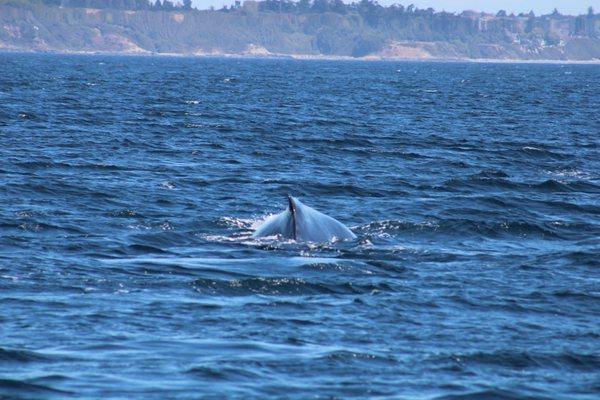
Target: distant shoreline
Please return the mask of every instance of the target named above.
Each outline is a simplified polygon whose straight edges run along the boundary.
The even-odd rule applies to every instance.
[[[398,5],[384,7],[371,0],[350,4],[342,2],[308,2],[274,0],[238,1],[234,6],[212,11],[192,10],[189,5],[176,8],[171,2],[148,0],[0,0],[0,50],[65,54],[102,54],[158,56],[249,58],[349,61],[426,61],[437,62],[600,64],[600,14],[589,9],[587,14],[568,16],[555,11],[550,14],[537,16],[531,14],[508,15],[502,10],[495,14],[467,10],[458,14]]]
[[[309,61],[338,61],[371,62],[421,62],[476,63],[521,64],[569,64],[592,65],[600,65],[600,59],[584,60],[535,59],[506,59],[484,58],[400,58],[376,56],[355,57],[347,56],[338,56],[303,54],[269,54],[265,55],[255,54],[231,53],[167,53],[145,52],[116,52],[94,51],[42,51],[15,49],[0,48],[0,54],[70,55],[95,56],[116,56],[139,57],[166,57],[199,58],[242,59],[259,59]]]

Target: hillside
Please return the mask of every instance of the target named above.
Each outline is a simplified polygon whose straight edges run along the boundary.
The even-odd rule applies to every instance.
[[[600,60],[600,14],[589,13],[581,16],[565,16],[556,12],[551,15],[536,16],[532,14],[508,15],[502,11],[495,15],[472,12],[456,14],[398,6],[384,7],[366,0],[348,6],[338,0],[292,3],[288,1],[245,2],[222,10],[193,10],[188,2],[178,8],[169,2],[156,5],[143,0],[115,0],[109,1],[87,0],[0,0],[0,50],[17,51],[67,52],[158,53],[200,55],[225,55],[229,54],[261,56],[332,57],[426,59],[509,59]]]

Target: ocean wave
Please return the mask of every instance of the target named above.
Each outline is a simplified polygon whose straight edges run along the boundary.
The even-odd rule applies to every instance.
[[[543,222],[538,223],[522,221],[490,221],[454,218],[456,219],[435,219],[419,222],[392,220],[376,221],[353,228],[356,233],[372,237],[385,238],[391,236],[398,237],[398,236],[419,234],[424,235],[450,235],[458,239],[484,237],[494,238],[507,236],[524,237],[538,237],[548,239],[557,239],[563,237],[563,232],[552,224]]]
[[[574,353],[570,352],[556,353],[545,353],[529,351],[501,350],[490,352],[477,352],[462,354],[461,353],[435,356],[428,361],[435,364],[439,362],[448,362],[459,365],[464,368],[469,366],[484,365],[493,368],[501,367],[511,369],[545,369],[562,368],[573,371],[594,371],[600,369],[600,355],[592,353]]]
[[[600,253],[600,247],[592,250],[584,250],[572,251],[564,253],[556,254],[556,256],[561,256],[569,259],[574,266],[579,266],[600,267],[600,259],[598,256]]]
[[[4,394],[10,398],[20,398],[26,395],[28,399],[32,395],[38,396],[41,395],[56,395],[67,396],[74,395],[73,392],[57,389],[50,386],[37,383],[33,383],[26,380],[8,379],[0,379],[0,395]]]
[[[254,295],[299,296],[326,294],[348,295],[365,294],[371,293],[375,291],[393,291],[393,289],[388,283],[360,283],[354,284],[348,281],[340,282],[313,282],[300,278],[274,277],[250,277],[250,278],[226,280],[204,279],[198,279],[193,282],[192,287],[198,293],[203,295],[224,296],[250,296]]]
[[[543,182],[534,184],[529,184],[530,188],[541,190],[547,192],[579,192],[596,193],[600,193],[600,185],[597,185],[588,181],[575,181],[567,182],[550,179]]]
[[[196,366],[187,370],[186,373],[198,378],[204,379],[229,381],[236,382],[248,380],[251,381],[261,377],[261,374],[250,370],[246,368],[239,368],[228,366],[211,367],[209,366]]]
[[[572,158],[572,156],[568,154],[558,152],[543,148],[538,145],[533,146],[524,146],[520,148],[519,152],[529,157],[540,158],[549,158],[559,160],[563,160]]]
[[[549,400],[554,398],[550,395],[544,396],[537,393],[535,395],[525,394],[520,390],[498,389],[490,388],[492,389],[483,389],[467,391],[461,390],[462,393],[445,395],[434,397],[435,400],[478,400],[482,399],[495,400]]]
[[[533,182],[513,181],[505,178],[484,174],[476,174],[465,178],[455,178],[447,180],[440,186],[433,187],[433,189],[440,191],[444,191],[448,190],[453,191],[459,190],[464,191],[470,191],[474,189],[488,190],[491,188],[521,192],[531,192],[531,190],[544,193],[556,193],[577,192],[600,193],[600,186],[588,181],[559,181],[552,179],[548,179],[542,182]]]
[[[332,361],[336,363],[356,363],[381,364],[391,366],[398,365],[399,361],[397,358],[391,355],[381,355],[359,351],[341,350],[336,350],[317,357],[317,360],[323,360]]]
[[[137,254],[135,253],[144,254],[169,254],[170,252],[157,247],[148,245],[140,244],[132,244],[127,247],[127,251],[123,252],[126,254]]]
[[[51,357],[37,352],[26,350],[6,349],[0,347],[0,362],[38,362],[51,361],[54,359]]]
[[[116,171],[125,170],[126,168],[116,165],[99,163],[101,164],[87,163],[76,164],[47,160],[49,161],[27,161],[14,163],[16,166],[27,170],[59,169],[60,170],[85,170]]]

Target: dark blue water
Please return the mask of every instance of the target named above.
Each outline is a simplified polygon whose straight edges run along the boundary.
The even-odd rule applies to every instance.
[[[600,65],[308,62],[277,60],[46,56],[1,54],[0,63],[0,397],[5,398],[364,398],[536,398],[597,399],[600,388]],[[252,231],[266,216],[284,209],[287,193],[349,225],[359,238],[355,241],[330,244],[303,244],[250,238]]]

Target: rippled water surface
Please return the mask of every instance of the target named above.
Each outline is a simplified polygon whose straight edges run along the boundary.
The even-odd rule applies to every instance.
[[[539,398],[596,399],[600,391],[600,65],[565,65],[337,62],[0,54],[0,397],[13,398],[353,398]],[[320,245],[252,238],[251,233],[265,217],[285,208],[287,193],[349,225],[358,240]]]

